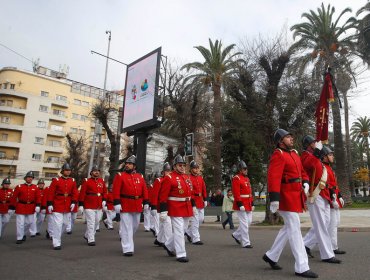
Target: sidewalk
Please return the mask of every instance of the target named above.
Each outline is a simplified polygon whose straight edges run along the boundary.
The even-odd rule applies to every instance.
[[[370,232],[370,209],[353,209],[347,210],[343,209],[345,210],[340,210],[341,214],[341,220],[340,225],[338,229],[339,231],[356,232],[358,231],[363,232]],[[256,229],[278,229],[282,226],[262,226],[258,224],[264,221],[265,216],[265,212],[253,212],[253,220],[251,228]],[[300,214],[301,224],[302,230],[307,230],[312,226],[308,211],[304,213]],[[211,226],[218,227],[222,228],[221,223],[217,222],[213,222],[216,220],[216,217],[210,216],[206,216],[204,226]],[[235,213],[233,215],[233,220],[235,224],[238,224],[238,219]]]

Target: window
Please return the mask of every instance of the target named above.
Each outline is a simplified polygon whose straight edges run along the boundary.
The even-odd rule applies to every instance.
[[[10,84],[10,89],[13,90],[15,89],[15,84]]]
[[[3,85],[3,89],[7,89],[8,85],[9,84],[5,83]]]
[[[37,121],[37,127],[42,128],[46,128],[47,123],[44,121]]]
[[[0,106],[6,106],[6,100],[0,100]]]
[[[78,130],[79,129],[75,128],[71,127],[70,130],[71,133],[77,134]]]
[[[56,96],[56,100],[58,100],[62,101],[67,102],[67,97],[66,96],[58,95]]]
[[[39,106],[39,111],[42,112],[48,112],[48,106],[42,105]]]
[[[8,134],[4,133],[2,133],[1,136],[1,141],[7,141],[8,139]]]
[[[40,161],[42,156],[41,154],[34,154],[36,153],[32,154],[32,159],[38,161]]]
[[[44,97],[48,97],[49,96],[49,92],[43,91],[41,91],[41,96]]]
[[[10,117],[8,116],[2,116],[1,119],[1,123],[7,123],[7,125],[10,121]]]
[[[54,140],[50,140],[49,142],[49,146],[56,147],[60,147],[61,145],[61,141]]]
[[[59,163],[60,159],[59,157],[53,156],[49,156],[47,160],[47,163]]]
[[[82,102],[82,106],[87,107],[89,107],[89,102],[83,101]]]
[[[6,102],[6,106],[11,107],[13,106],[13,100],[7,100]]]
[[[4,172],[1,168],[0,170],[0,176],[3,177],[4,176]]]
[[[60,110],[56,109],[53,109],[53,114],[59,116],[64,117],[65,115],[65,111]]]
[[[40,172],[38,171],[32,171],[35,177],[35,178],[39,178],[40,174]]]
[[[73,113],[72,114],[72,119],[79,119],[79,114]]]
[[[87,121],[88,119],[88,117],[84,115],[79,116],[81,117],[81,121]]]
[[[51,125],[51,130],[53,131],[57,131],[62,132],[63,131],[63,127],[61,126],[55,125]]]
[[[83,129],[79,129],[78,131],[78,135],[79,134],[83,136],[87,135],[86,134],[86,130]]]
[[[74,104],[77,105],[81,105],[81,100],[77,99],[74,99]]]
[[[44,138],[40,137],[35,137],[35,144],[44,144]]]
[[[58,176],[58,174],[56,173],[49,172],[45,172],[45,177],[48,178],[53,178]]]
[[[0,151],[0,159],[5,159],[6,157],[6,153],[4,151]]]

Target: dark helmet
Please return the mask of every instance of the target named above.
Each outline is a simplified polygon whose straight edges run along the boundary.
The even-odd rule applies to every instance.
[[[44,179],[42,178],[40,178],[37,183],[38,184],[45,184]]]
[[[136,165],[136,157],[137,156],[134,155],[130,156],[130,157],[126,159],[125,164],[127,163],[131,163],[135,165]]]
[[[242,160],[240,160],[237,165],[237,168],[239,171],[243,169],[247,169],[248,167],[244,161]]]
[[[31,177],[34,178],[35,177],[33,171],[28,171],[24,177],[25,180],[27,177]]]
[[[171,171],[171,167],[169,163],[167,162],[165,162],[163,166],[162,171]]]
[[[311,143],[312,143],[316,141],[315,138],[314,139],[311,135],[307,135],[303,137],[302,141],[302,145],[305,150]]]
[[[197,168],[199,168],[199,166],[195,160],[192,160],[190,163],[190,169]]]
[[[90,174],[94,171],[99,171],[100,173],[100,168],[99,170],[98,166],[94,165],[96,166],[93,166],[90,172]]]
[[[276,145],[279,144],[279,143],[285,136],[290,135],[291,135],[291,133],[283,129],[280,129],[280,128],[276,130],[273,137],[274,142]]]
[[[320,152],[320,158],[322,159],[326,156],[330,154],[335,153],[327,146],[325,144]]]
[[[73,170],[72,169],[69,163],[64,163],[61,169],[61,171],[69,170]]]
[[[179,154],[174,158],[173,165],[174,166],[177,164],[182,163],[186,164],[186,163],[183,157]]]
[[[11,184],[11,182],[9,178],[4,178],[1,185],[7,184]]]

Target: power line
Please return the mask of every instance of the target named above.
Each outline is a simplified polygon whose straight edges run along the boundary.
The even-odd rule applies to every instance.
[[[1,43],[0,44],[1,46],[16,54],[21,57],[29,61],[29,62],[33,63],[33,61],[19,53],[12,49]]]

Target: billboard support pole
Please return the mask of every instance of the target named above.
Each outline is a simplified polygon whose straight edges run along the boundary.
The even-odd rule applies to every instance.
[[[136,154],[137,160],[136,171],[140,173],[145,177],[146,156],[147,146],[147,140],[148,134],[147,130],[141,130],[136,132],[135,131],[136,147]]]

